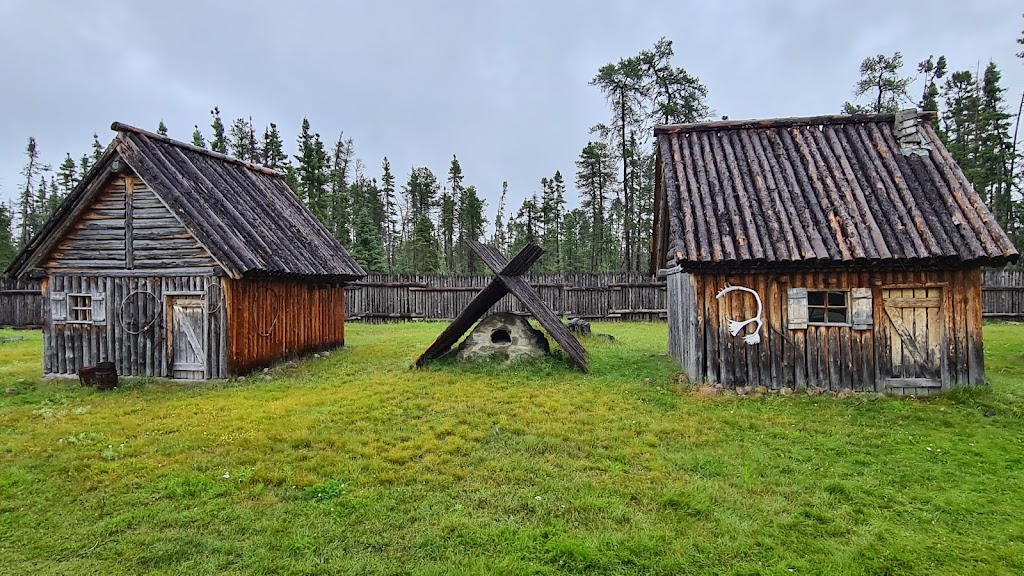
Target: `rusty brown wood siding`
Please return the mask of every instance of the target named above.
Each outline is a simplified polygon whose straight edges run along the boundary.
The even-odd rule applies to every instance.
[[[269,365],[277,360],[296,356],[308,352],[344,345],[345,289],[342,284],[319,284],[288,280],[260,280],[227,281],[227,300],[229,329],[227,363],[232,374],[244,373],[258,367]]]
[[[884,286],[941,287],[944,325],[941,346],[943,372],[948,378],[943,387],[983,385],[985,381],[982,336],[981,275],[979,268],[950,271],[864,271],[826,270],[795,272],[719,273],[692,273],[693,296],[677,299],[692,304],[669,317],[675,334],[696,333],[696,342],[686,343],[680,338],[674,338],[670,354],[682,363],[692,362],[682,348],[684,344],[694,347],[700,359],[692,369],[694,381],[719,382],[729,387],[752,386],[803,388],[817,386],[837,391],[846,388],[864,391],[885,391],[876,358],[888,353],[886,342],[888,331],[881,298]],[[788,329],[788,288],[805,288],[813,290],[845,290],[855,288],[870,288],[872,292],[873,324],[871,330],[857,330],[847,326],[809,326],[805,329]],[[716,300],[716,294],[727,285],[748,287],[758,292],[764,304],[764,323],[759,344],[747,345],[741,337],[728,334],[728,321],[755,317],[757,304],[750,294],[735,292]],[[907,394],[927,394],[933,390],[903,390]],[[689,317],[696,317],[695,328]]]
[[[43,373],[74,375],[82,367],[105,361],[114,361],[118,374],[125,376],[143,376],[170,377],[168,366],[166,304],[168,296],[175,293],[201,294],[205,304],[206,317],[202,338],[205,344],[206,379],[227,377],[227,366],[222,353],[226,310],[223,304],[221,279],[213,276],[121,277],[53,274],[43,284],[44,307],[43,352]],[[73,293],[101,295],[105,303],[105,321],[101,324],[76,324],[54,320],[51,295]],[[145,323],[133,324],[130,318],[145,318]]]

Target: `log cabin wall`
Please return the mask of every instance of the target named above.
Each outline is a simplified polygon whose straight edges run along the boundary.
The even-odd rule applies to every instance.
[[[191,378],[223,378],[228,375],[226,357],[226,309],[224,305],[222,280],[212,274],[184,276],[135,276],[123,271],[111,271],[103,275],[51,274],[43,283],[45,324],[43,332],[43,373],[73,375],[82,367],[105,361],[114,362],[118,373],[123,376],[186,377]],[[195,325],[195,340],[202,349],[202,369],[186,374],[172,372],[173,352],[168,346],[172,336],[170,317],[173,313],[173,305],[181,297],[200,303],[201,313]],[[78,313],[89,317],[87,321],[75,317],[73,309],[80,300],[76,295],[89,296],[90,311]]]
[[[131,173],[112,175],[104,187],[78,221],[71,225],[60,242],[49,255],[43,267],[53,270],[79,270],[144,269],[165,271],[169,269],[186,270],[218,267],[216,260],[181,223],[141,178]]]
[[[900,347],[898,330],[924,332],[930,350],[920,352],[941,365],[935,376],[941,379],[941,388],[985,384],[981,324],[982,312],[979,268],[939,271],[865,271],[825,270],[790,272],[725,273],[708,272],[682,273],[669,276],[669,350],[692,382],[719,382],[729,387],[752,386],[803,388],[817,386],[837,391],[843,389],[921,395],[935,393],[937,389],[893,385],[902,381],[885,372],[891,358],[909,357],[914,350],[893,350]],[[789,288],[846,291],[859,288],[870,290],[870,325],[865,327],[808,325],[804,328],[790,327]],[[749,346],[742,338],[754,330],[751,325],[734,337],[729,332],[729,320],[742,321],[756,316],[756,301],[751,294],[736,291],[716,299],[718,292],[729,285],[747,287],[756,291],[764,302],[761,342]],[[923,302],[935,307],[933,316],[925,315],[922,310],[900,319],[896,306],[909,301]],[[896,323],[910,327],[898,329]]]
[[[228,367],[233,374],[243,373],[281,359],[297,356],[308,352],[336,347],[344,344],[345,288],[343,284],[312,283],[299,280],[260,280],[227,281],[227,301],[229,329]]]

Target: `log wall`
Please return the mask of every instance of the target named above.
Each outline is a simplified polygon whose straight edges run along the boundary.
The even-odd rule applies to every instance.
[[[295,281],[271,280],[242,280],[226,282],[227,307],[229,323],[227,361],[229,371],[234,374],[243,373],[259,367],[268,365],[279,359],[297,356],[309,352],[344,345],[345,287],[337,284],[317,284]]]
[[[173,293],[203,295],[207,316],[203,338],[206,343],[206,359],[205,378],[222,378],[228,376],[225,351],[225,332],[222,328],[226,320],[221,279],[211,275],[154,277],[120,276],[88,276],[55,274],[42,283],[43,296],[47,303],[44,307],[43,354],[44,373],[74,375],[82,367],[105,361],[114,361],[119,375],[169,377],[166,298]],[[102,320],[95,317],[93,323],[81,324],[55,319],[54,312],[59,310],[68,294],[88,294],[104,302]]]
[[[681,278],[671,281],[670,308],[670,354],[678,360],[692,382],[719,382],[729,387],[752,386],[803,388],[818,386],[832,390],[886,391],[875,359],[886,354],[885,343],[878,338],[880,326],[887,326],[881,299],[881,285],[943,286],[944,331],[943,372],[949,376],[942,386],[984,385],[984,364],[981,325],[980,270],[961,271],[882,271],[864,272],[829,271],[729,274],[720,273],[678,274]],[[814,290],[840,290],[869,287],[872,291],[873,329],[855,330],[849,326],[809,326],[803,330],[788,328],[788,288],[806,288]],[[756,316],[756,300],[748,294],[735,292],[716,300],[716,294],[727,285],[748,287],[758,292],[764,303],[764,323],[759,344],[750,345],[728,332],[728,320],[742,320]],[[907,394],[924,394],[932,391],[912,389],[898,391]]]

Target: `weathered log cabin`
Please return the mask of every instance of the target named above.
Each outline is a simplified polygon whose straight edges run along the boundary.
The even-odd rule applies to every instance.
[[[45,302],[43,371],[47,374],[73,375],[82,367],[110,360],[121,375],[200,379],[221,378],[246,372],[284,358],[344,344],[344,283],[365,276],[360,266],[289,189],[281,173],[119,123],[112,124],[117,135],[94,166],[4,272],[11,277],[41,277]]]
[[[895,114],[816,117],[656,126],[657,156],[652,267],[668,277],[669,350],[692,382],[716,382],[726,386],[807,387],[924,395],[953,387],[985,384],[982,337],[981,266],[1000,266],[1016,260],[1019,254],[941,142],[930,123],[935,117],[910,110]]]

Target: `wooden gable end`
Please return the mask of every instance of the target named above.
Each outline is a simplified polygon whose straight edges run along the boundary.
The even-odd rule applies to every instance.
[[[111,174],[86,209],[82,211],[41,265],[45,268],[57,271],[80,270],[154,270],[220,267],[206,248],[188,231],[154,192],[140,177],[130,171],[122,174]]]

